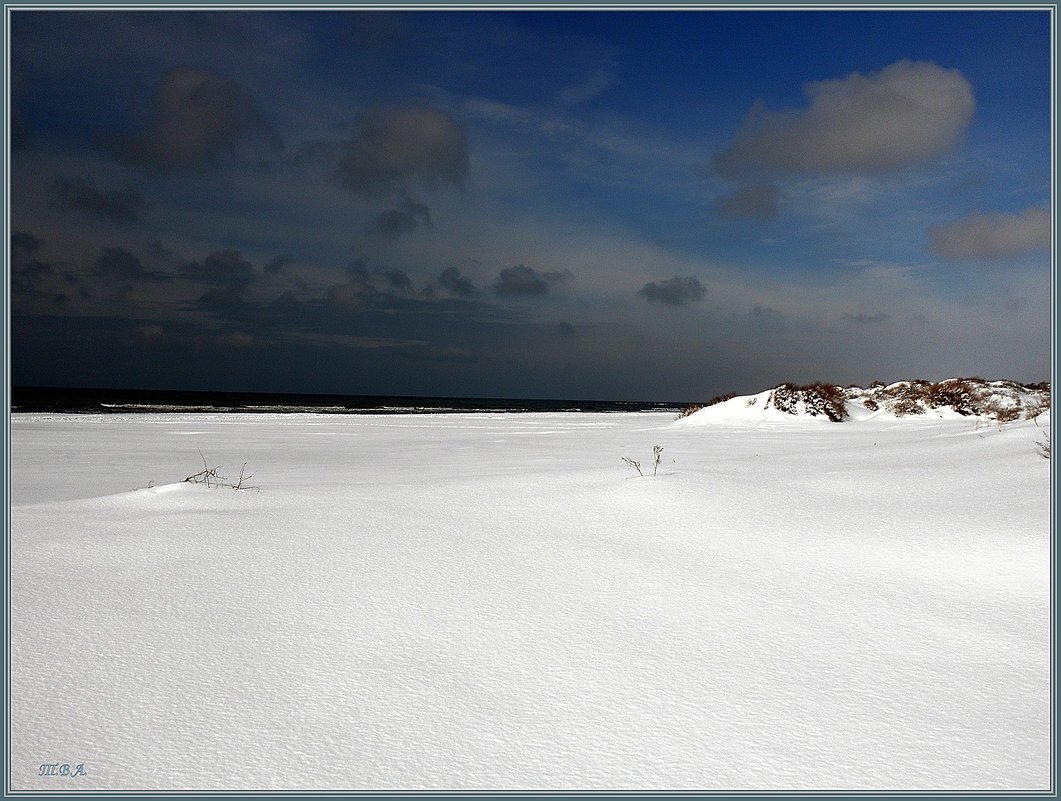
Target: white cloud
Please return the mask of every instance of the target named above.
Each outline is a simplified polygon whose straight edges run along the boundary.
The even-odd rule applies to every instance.
[[[805,108],[771,112],[759,103],[752,107],[735,139],[712,159],[715,167],[724,174],[755,172],[805,173],[825,171],[882,172],[926,161],[951,149],[972,118],[975,104],[971,87],[960,71],[942,68],[934,63],[900,60],[873,74],[854,73],[842,78],[807,83],[803,89],[810,103]]]
[[[964,218],[934,227],[929,231],[931,251],[949,260],[986,259],[991,260],[1004,260],[1016,257],[1033,250],[1048,248],[1050,244],[1051,224],[1049,210],[1039,207],[1033,207],[1016,214],[987,214],[975,212]]]

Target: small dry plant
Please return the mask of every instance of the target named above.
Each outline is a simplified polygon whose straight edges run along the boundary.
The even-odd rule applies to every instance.
[[[1044,458],[1049,460],[1051,457],[1051,447],[1050,434],[1046,433],[1045,439],[1036,442],[1040,455]]]
[[[663,460],[661,455],[664,449],[662,446],[657,445],[653,447],[654,462],[653,465],[653,478],[657,475],[658,468]],[[623,461],[636,470],[641,477],[644,477],[640,462],[626,457],[621,457]]]
[[[216,488],[222,487],[240,490],[249,490],[260,491],[260,487],[246,484],[254,475],[246,473],[247,463],[243,464],[238,478],[235,483],[229,481],[225,476],[220,473],[221,466],[210,467],[200,449],[199,454],[204,466],[203,470],[186,477],[183,482],[195,484],[205,484],[209,487]]]

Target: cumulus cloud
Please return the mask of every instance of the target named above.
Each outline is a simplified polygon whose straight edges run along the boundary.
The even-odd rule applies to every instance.
[[[975,212],[964,218],[933,227],[929,231],[931,251],[949,260],[969,260],[973,259],[1004,260],[1016,257],[1032,250],[1048,248],[1050,244],[1051,224],[1049,210],[1039,207],[1033,207],[1017,214],[988,214]]]
[[[715,204],[715,211],[723,217],[752,219],[762,221],[768,221],[778,217],[778,207],[780,196],[780,189],[775,184],[750,184],[737,190],[731,194],[718,199]]]
[[[706,291],[697,277],[689,276],[687,277],[675,277],[663,282],[647,282],[637,294],[648,302],[656,302],[672,306],[678,306],[690,302],[702,301]]]
[[[807,107],[773,112],[758,103],[750,110],[734,140],[713,158],[713,166],[724,175],[752,172],[804,173],[822,171],[877,172],[900,168],[931,159],[951,149],[973,116],[975,102],[971,86],[958,70],[942,68],[934,63],[901,60],[871,74],[853,73],[842,78],[807,83],[803,90],[809,102]]]
[[[256,135],[272,136],[271,128],[251,93],[238,83],[209,71],[200,69],[175,69],[166,74],[157,87],[151,99],[149,115],[141,130],[133,134],[114,137],[116,153],[128,162],[157,169],[165,173],[200,170],[218,166],[221,155],[234,152],[239,144]]]
[[[94,180],[90,178],[57,178],[50,187],[53,204],[60,209],[86,212],[90,214],[117,222],[128,223],[136,222],[147,208],[147,204],[143,197],[134,189],[130,187],[120,189],[102,190],[97,187]]]
[[[532,268],[520,264],[513,267],[504,269],[500,272],[493,288],[495,293],[500,296],[542,296],[548,294],[551,285],[567,279],[571,275],[568,270],[540,273]]]
[[[460,184],[465,177],[468,165],[467,142],[465,132],[453,118],[443,112],[427,107],[415,106],[374,111],[361,116],[359,133],[345,144],[336,171],[336,177],[341,185],[356,194],[367,197],[381,197],[393,191],[401,191],[414,182],[428,187],[441,183]]]
[[[369,227],[369,232],[390,239],[397,239],[418,229],[431,227],[430,211],[428,205],[406,198],[398,207],[383,211],[375,217]]]
[[[463,298],[470,297],[475,294],[475,289],[473,281],[469,277],[462,274],[458,268],[450,267],[442,271],[438,277],[438,281],[442,288],[451,294]]]

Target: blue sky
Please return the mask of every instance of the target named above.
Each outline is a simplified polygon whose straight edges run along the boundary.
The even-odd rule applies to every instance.
[[[340,393],[695,400],[726,391],[757,391],[785,380],[849,383],[972,374],[1036,381],[1050,377],[1050,18],[1045,10],[610,11],[174,12],[13,11],[11,15],[12,378],[17,384]]]

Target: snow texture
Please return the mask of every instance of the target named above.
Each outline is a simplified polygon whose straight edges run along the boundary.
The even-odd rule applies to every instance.
[[[1050,779],[1050,559],[1049,464],[1035,445],[1046,437],[1050,414],[1001,425],[956,414],[872,417],[844,426],[761,407],[766,395],[729,401],[676,422],[673,414],[472,414],[397,416],[234,415],[12,415],[11,787],[18,790],[410,789],[1047,790]],[[238,491],[180,482],[203,467],[197,449],[231,479],[247,461],[261,491]],[[650,465],[656,444],[665,447],[657,477],[640,478],[620,457]],[[84,764],[85,776],[39,776],[44,763]]]

